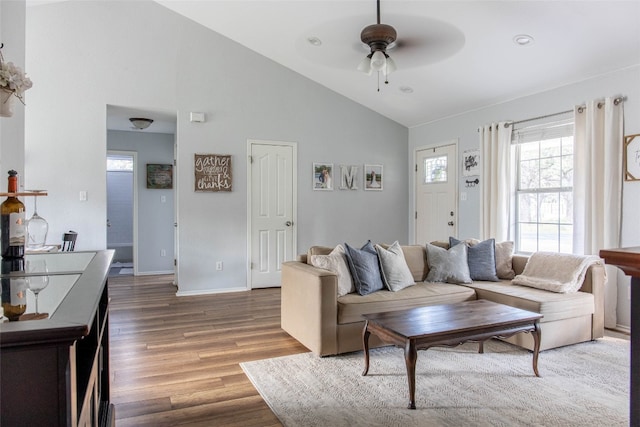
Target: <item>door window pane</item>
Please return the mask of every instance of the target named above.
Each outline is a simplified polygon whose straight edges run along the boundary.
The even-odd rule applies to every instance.
[[[439,156],[441,157],[436,157],[425,159],[424,164],[424,174],[425,172],[424,181],[425,184],[434,183],[438,183],[447,182],[447,156]]]

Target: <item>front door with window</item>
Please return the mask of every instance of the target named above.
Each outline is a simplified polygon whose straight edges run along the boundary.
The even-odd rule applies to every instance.
[[[416,154],[416,209],[415,244],[421,244],[434,241],[448,241],[449,236],[457,237],[457,179],[456,144],[452,144],[438,147],[418,150]]]

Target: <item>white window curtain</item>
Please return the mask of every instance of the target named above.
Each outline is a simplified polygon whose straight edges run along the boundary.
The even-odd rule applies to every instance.
[[[574,252],[578,254],[598,254],[600,249],[619,247],[620,239],[622,189],[623,103],[611,98],[603,100],[594,100],[575,108],[574,167]],[[617,274],[612,267],[607,266],[607,284],[605,292],[605,327],[615,328],[617,323],[616,309],[617,303]]]
[[[481,216],[480,233],[482,239],[495,238],[497,242],[508,240],[509,236],[510,217],[511,177],[511,147],[512,125],[505,126],[506,122],[501,122],[483,126],[479,130],[481,152],[482,172]]]

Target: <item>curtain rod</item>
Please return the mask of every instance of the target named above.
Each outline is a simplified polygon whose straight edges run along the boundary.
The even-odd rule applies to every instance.
[[[560,112],[536,117],[522,120],[509,122],[504,124],[504,127],[509,127],[510,125],[514,125],[528,122],[548,118],[553,117],[570,113],[574,111],[573,108],[572,110],[568,110]],[[614,99],[614,105],[617,105],[622,102],[626,100],[626,97],[622,96]],[[582,105],[577,108],[578,113],[582,113],[586,109],[586,105]],[[597,108],[601,108],[605,104],[602,102],[597,103]]]

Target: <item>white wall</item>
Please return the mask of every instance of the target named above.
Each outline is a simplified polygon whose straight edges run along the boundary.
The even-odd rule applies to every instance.
[[[0,191],[6,191],[6,179],[8,170],[13,169],[19,173],[19,182],[20,190],[24,189],[24,142],[25,108],[15,96],[13,102],[14,115],[10,118],[0,117]],[[26,8],[24,0],[2,0],[0,4],[0,43],[4,44],[2,51],[5,61],[12,62],[22,68],[30,76],[29,70],[25,68],[25,30]],[[28,103],[30,90],[24,93],[24,98]],[[26,205],[31,207],[31,202]]]
[[[640,133],[640,65],[559,88],[553,90],[470,112],[446,119],[409,129],[409,165],[413,165],[413,153],[416,147],[448,140],[459,137],[459,162],[464,151],[479,148],[477,128],[482,125],[505,120],[521,120],[568,110],[587,101],[608,96],[623,95],[627,97],[624,107],[625,127],[625,135]],[[640,246],[640,229],[638,225],[637,214],[640,210],[640,182],[625,182],[623,186],[623,211],[621,241],[621,246]],[[480,186],[469,188],[464,187],[464,178],[460,176],[459,192],[467,192],[467,201],[459,201],[459,238],[478,237],[480,207],[479,202]],[[618,324],[629,325],[628,277],[618,283]],[[409,222],[409,236],[414,236],[414,221]],[[414,211],[414,200],[411,196],[409,213]],[[413,196],[413,180],[409,179],[412,194]]]
[[[177,192],[178,202],[180,292],[212,292],[242,288],[246,285],[247,219],[247,139],[292,141],[298,143],[298,252],[305,251],[311,244],[333,244],[346,241],[360,246],[367,239],[388,242],[406,237],[408,194],[406,188],[407,129],[263,57],[150,1],[67,2],[30,7],[27,12],[27,65],[34,83],[27,112],[26,145],[26,177],[31,186],[47,188],[50,195],[40,209],[48,214],[53,234],[72,228],[82,234],[78,249],[105,248],[106,196],[105,190],[106,110],[107,104],[177,111]],[[376,163],[384,164],[385,188],[382,192],[347,191],[313,192],[311,165],[315,161],[351,164]],[[193,153],[232,154],[234,191],[228,194],[194,193]],[[189,111],[206,112],[207,123],[189,123]],[[79,190],[88,190],[88,201],[78,201]],[[224,271],[215,271],[215,261],[224,261]]]
[[[173,272],[174,246],[174,191],[170,189],[148,189],[146,185],[146,164],[172,164],[174,155],[174,135],[148,132],[124,131],[116,131],[112,130],[107,132],[107,150],[135,151],[137,155],[137,177],[138,221],[137,270],[138,274],[156,274]],[[161,257],[161,250],[165,251],[166,255]]]

